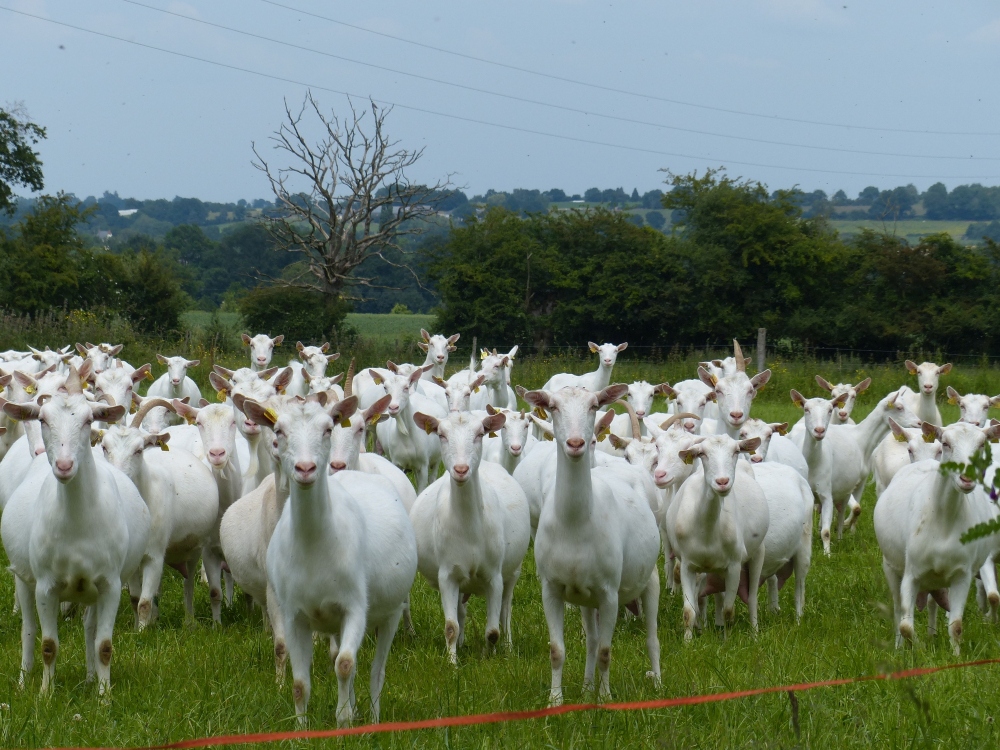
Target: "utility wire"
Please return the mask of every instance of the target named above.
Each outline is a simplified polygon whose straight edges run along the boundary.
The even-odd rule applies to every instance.
[[[602,113],[490,90],[376,64],[281,40],[149,5],[135,0],[122,0],[122,2],[196,23],[264,41],[346,62],[421,80],[506,99],[587,116],[693,134],[762,144],[868,156],[945,160],[961,160],[1000,161],[1000,157],[948,156],[884,152],[785,142],[706,131]]]
[[[874,177],[890,177],[910,179],[950,179],[975,180],[998,179],[995,175],[960,175],[884,173],[877,173],[788,166],[725,159],[673,152],[583,138],[488,121],[390,101],[310,83],[201,57],[141,42],[52,19],[0,5],[1,10],[93,35],[160,52],[170,55],[252,75],[267,79],[356,98],[368,98],[382,105],[515,132],[519,132],[588,145],[594,145],[641,153],[703,161],[716,162],[720,161],[735,165],[802,172]]]
[[[720,107],[673,99],[646,93],[617,88],[557,75],[484,58],[439,47],[349,23],[338,19],[307,11],[272,0],[260,0],[266,4],[367,33],[446,54],[523,73],[604,91],[694,108],[769,120],[847,129],[894,133],[931,135],[966,136],[998,136],[1000,132],[981,132],[921,130],[879,127],[785,117]]]

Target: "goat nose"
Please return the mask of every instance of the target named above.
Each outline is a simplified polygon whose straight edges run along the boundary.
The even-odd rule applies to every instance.
[[[74,464],[73,460],[67,459],[58,459],[55,463],[56,469],[60,472],[65,473],[69,473],[73,468]]]
[[[644,417],[646,413],[645,410],[636,410],[636,416],[640,419]]]
[[[331,461],[330,466],[334,471],[340,471],[346,469],[346,463],[342,461],[337,460]]]
[[[453,469],[454,473],[459,476],[464,476],[468,474],[470,470],[469,464],[456,464]]]
[[[567,446],[572,450],[577,451],[584,447],[585,441],[581,438],[571,438],[566,441]]]
[[[210,459],[214,459],[221,460],[226,457],[226,449],[214,448],[209,450],[209,455]]]
[[[654,479],[657,481],[661,481],[665,479],[667,475],[667,471],[658,469],[654,473]]]
[[[730,482],[729,478],[728,477],[724,478],[716,478],[715,483],[719,489],[725,489],[729,486]]]
[[[303,474],[310,474],[316,471],[316,464],[311,461],[301,461],[296,463],[294,467],[297,472]]]
[[[731,411],[730,416],[733,420],[738,421],[742,419],[745,413],[741,411]]]

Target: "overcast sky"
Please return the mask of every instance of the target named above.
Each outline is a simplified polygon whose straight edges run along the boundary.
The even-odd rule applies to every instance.
[[[67,190],[81,197],[109,190],[140,198],[183,196],[225,201],[269,196],[268,187],[252,166],[251,142],[263,145],[283,118],[283,99],[297,107],[309,85],[323,107],[341,112],[348,106],[344,92],[398,105],[391,116],[391,131],[406,147],[426,149],[413,178],[432,181],[448,174],[468,190],[560,187],[571,193],[594,187],[662,188],[662,167],[681,173],[723,165],[733,174],[759,179],[771,187],[858,191],[867,185],[1000,183],[1000,4],[983,0],[957,3],[755,0],[593,2],[589,0],[544,0],[493,2],[327,2],[309,0],[226,0],[203,2],[96,0],[89,2],[0,0],[0,6],[49,19],[41,20],[0,9],[0,105],[20,101],[49,134],[41,149],[48,192]],[[232,67],[228,68],[51,23],[59,22]],[[163,10],[255,34],[257,38],[167,14]],[[323,15],[361,28],[349,27],[303,13]]]

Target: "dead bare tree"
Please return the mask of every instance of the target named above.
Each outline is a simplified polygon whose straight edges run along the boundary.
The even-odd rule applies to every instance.
[[[364,298],[349,293],[356,287],[391,288],[377,283],[377,276],[361,276],[353,273],[365,260],[376,257],[392,267],[405,268],[419,281],[410,266],[386,256],[393,250],[404,253],[400,238],[424,232],[424,222],[436,213],[436,204],[451,184],[446,180],[432,185],[412,184],[405,174],[423,155],[423,149],[408,150],[391,140],[386,131],[386,121],[392,109],[382,109],[370,101],[371,112],[359,110],[350,101],[350,116],[340,120],[334,112],[326,116],[309,91],[297,115],[285,104],[286,120],[271,138],[273,148],[287,158],[290,166],[274,168],[261,155],[254,143],[255,167],[265,174],[275,195],[278,210],[262,219],[278,250],[301,254],[305,263],[301,271],[290,278],[267,280],[283,285],[317,290],[326,295],[356,300]],[[319,122],[319,138],[313,142],[307,135],[306,115],[314,114]]]

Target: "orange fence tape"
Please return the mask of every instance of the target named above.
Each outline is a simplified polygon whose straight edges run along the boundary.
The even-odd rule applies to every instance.
[[[796,684],[646,701],[571,704],[534,710],[490,713],[401,722],[392,722],[326,730],[309,730],[217,736],[192,739],[133,750],[188,750],[194,748],[274,742],[299,739],[321,739],[356,735],[445,728],[527,720],[593,710],[625,711],[659,709],[725,701],[765,694],[800,691],[880,680],[894,680],[925,676],[942,671],[996,664],[1000,664],[1000,659],[986,659],[976,661],[932,667],[916,668],[888,673]],[[114,748],[61,748],[58,750],[121,750]]]

